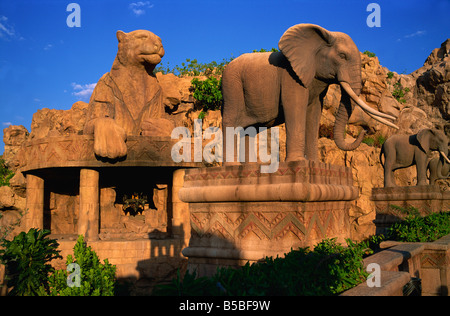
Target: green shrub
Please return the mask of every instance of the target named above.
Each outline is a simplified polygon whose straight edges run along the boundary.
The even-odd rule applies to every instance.
[[[269,50],[267,50],[263,48],[259,49],[261,50],[255,50],[251,51],[254,53],[259,52],[278,52],[280,51],[276,48],[272,48]]]
[[[368,243],[357,243],[347,240],[347,247],[342,246],[333,239],[327,239],[319,243],[312,251],[308,248],[299,248],[288,253],[283,257],[272,258],[267,257],[263,262],[247,264],[239,268],[219,268],[214,276],[210,278],[195,278],[195,274],[186,273],[182,281],[179,276],[170,284],[157,287],[154,292],[155,295],[197,295],[201,296],[210,295],[246,296],[295,295],[335,295],[353,287],[365,280],[368,275],[364,268],[362,259],[368,250]]]
[[[375,57],[376,56],[375,53],[371,52],[366,50],[367,51],[365,51],[362,53],[370,57]]]
[[[378,135],[374,136],[368,136],[364,138],[362,142],[370,146],[378,148],[381,148],[385,141],[386,141],[386,137],[385,137],[382,135]]]
[[[390,227],[387,236],[388,239],[405,242],[432,242],[450,233],[450,212],[444,212],[434,213],[424,216],[420,215],[417,209],[413,208],[406,210],[396,207],[402,212],[407,212],[407,217],[403,221],[395,223]]]
[[[370,146],[374,146],[375,142],[375,139],[371,137],[365,137],[362,142]]]
[[[71,271],[62,270],[58,270],[49,277],[49,291],[40,293],[43,295],[60,296],[113,296],[116,282],[115,275],[116,267],[112,265],[105,258],[103,265],[100,261],[96,253],[86,244],[82,235],[80,235],[73,249],[74,256],[68,254],[66,264],[68,266],[75,262],[79,267],[79,272],[75,269]],[[79,277],[79,284],[73,284],[75,286],[69,286],[68,277],[75,278],[70,281],[77,283],[76,277]]]
[[[9,180],[14,176],[14,172],[8,169],[5,163],[4,159],[0,159],[0,186],[8,186],[10,185]]]
[[[206,76],[217,75],[221,76],[225,67],[233,58],[229,59],[223,59],[223,61],[219,63],[215,61],[208,63],[199,63],[197,59],[186,59],[186,62],[181,63],[181,66],[178,65],[171,69],[169,66],[169,63],[167,63],[167,67],[164,67],[164,63],[162,63],[156,68],[154,72],[162,72],[163,74],[172,73],[178,76],[198,76],[202,75]]]
[[[400,84],[402,83],[398,82],[394,84],[394,91],[391,93],[398,102],[403,104],[406,103],[406,99],[404,98],[405,94],[406,93],[410,91],[410,89],[409,88],[405,88]]]
[[[8,295],[17,296],[27,296],[38,295],[42,288],[47,291],[47,279],[50,273],[55,271],[49,263],[52,259],[61,258],[57,249],[58,243],[54,240],[46,237],[51,233],[47,230],[40,230],[32,228],[27,233],[23,232],[16,236],[12,241],[4,240],[0,246],[0,260],[6,267],[8,281],[7,286],[12,288]]]
[[[210,77],[205,80],[199,80],[198,78],[194,78],[191,82],[194,90],[193,96],[199,103],[204,111],[211,110],[215,110],[220,108],[222,103],[221,79],[219,80],[214,77]]]

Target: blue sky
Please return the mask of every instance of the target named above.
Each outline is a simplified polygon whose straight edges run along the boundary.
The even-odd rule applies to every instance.
[[[0,125],[2,129],[10,125],[23,125],[30,131],[32,115],[40,108],[61,109],[70,109],[73,103],[80,100],[88,102],[90,94],[95,84],[102,75],[110,70],[117,51],[116,30],[128,32],[138,29],[149,30],[161,37],[166,54],[163,59],[163,64],[173,66],[181,64],[187,58],[196,59],[200,62],[218,61],[257,49],[277,47],[278,40],[287,28],[298,23],[312,23],[320,25],[331,31],[345,32],[352,37],[361,52],[367,50],[375,53],[383,66],[399,73],[409,73],[421,67],[429,53],[450,37],[450,0],[347,0],[220,0],[151,0],[147,1],[125,0],[81,0],[77,1],[50,0],[0,0]],[[69,14],[65,8],[73,1],[80,5],[81,27],[67,27],[66,20]],[[367,6],[371,3],[377,3],[380,8],[381,27],[369,27],[366,22],[368,15]],[[4,143],[0,142],[0,154]]]

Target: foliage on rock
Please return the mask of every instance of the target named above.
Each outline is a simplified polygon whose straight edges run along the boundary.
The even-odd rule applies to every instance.
[[[210,77],[205,80],[200,80],[197,78],[195,78],[191,81],[193,88],[194,93],[193,94],[194,98],[198,101],[204,111],[221,109],[220,108],[223,100],[221,88],[221,79],[219,80],[214,77]]]
[[[10,185],[9,180],[14,176],[14,172],[12,170],[8,169],[3,159],[0,159],[0,186],[8,186]]]

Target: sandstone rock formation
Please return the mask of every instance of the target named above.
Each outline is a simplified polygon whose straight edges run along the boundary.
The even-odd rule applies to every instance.
[[[80,134],[83,130],[86,121],[86,117],[88,106],[87,102],[79,101],[73,104],[70,110],[58,110],[45,108],[39,110],[34,114],[32,120],[30,137],[36,139],[45,137],[49,135],[58,136],[67,136],[73,134]]]

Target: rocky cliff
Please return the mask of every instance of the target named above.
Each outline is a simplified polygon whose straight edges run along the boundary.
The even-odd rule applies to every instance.
[[[334,124],[334,117],[340,101],[340,88],[337,84],[330,86],[324,102],[324,107],[321,122],[319,148],[321,161],[339,165],[343,164],[352,168],[355,185],[360,188],[360,198],[354,203],[351,214],[354,233],[354,239],[361,239],[375,233],[373,221],[375,217],[374,203],[370,200],[372,188],[383,186],[383,170],[379,161],[380,147],[383,141],[395,133],[413,134],[423,128],[433,127],[445,130],[450,137],[450,125],[448,121],[450,117],[450,38],[432,52],[425,61],[424,66],[408,75],[395,73],[382,66],[377,58],[361,54],[363,87],[361,93],[362,98],[371,106],[378,110],[398,117],[396,123],[401,129],[397,131],[373,120],[357,108],[352,115],[347,131],[349,137],[356,137],[363,127],[367,135],[362,145],[354,152],[344,152],[338,149],[332,140],[332,128]],[[81,133],[86,118],[87,104],[81,101],[75,103],[69,111],[42,109],[34,113],[30,133],[22,126],[10,126],[4,130],[5,151],[3,157],[10,168],[16,171],[16,175],[11,181],[13,186],[0,190],[0,206],[5,216],[0,221],[0,226],[15,220],[18,210],[24,210],[24,178],[17,169],[20,164],[15,154],[22,144],[28,139],[45,137],[49,135],[67,135]],[[165,105],[173,110],[165,115],[178,126],[185,126],[193,130],[193,121],[198,118],[201,111],[196,108],[191,89],[191,77],[180,78],[172,74],[156,73],[157,78],[163,89]],[[415,185],[415,171],[404,169],[396,173],[396,180],[399,185]],[[203,119],[203,129],[212,126],[222,127],[220,111],[208,111]],[[285,139],[284,126],[281,126],[280,159],[284,159],[285,153],[284,149]]]

